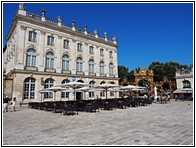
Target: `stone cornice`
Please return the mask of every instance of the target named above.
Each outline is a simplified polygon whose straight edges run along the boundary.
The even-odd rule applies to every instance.
[[[178,76],[174,77],[177,79],[188,78],[193,78],[193,75],[184,75],[182,76]]]
[[[12,20],[12,24],[11,27],[6,37],[6,41],[7,39],[8,41],[11,36],[16,26],[18,20],[17,20],[15,15],[13,22]]]
[[[6,38],[7,39],[9,39],[11,30],[15,29],[14,28],[14,27],[18,21],[18,20],[34,24],[40,26],[52,29],[56,31],[64,32],[65,33],[75,36],[83,38],[90,40],[107,45],[117,48],[118,46],[118,45],[111,42],[106,41],[99,38],[92,37],[81,33],[79,33],[75,31],[70,30],[65,28],[54,25],[38,20],[34,19],[18,14],[16,14],[14,18],[14,25],[12,25],[10,30]]]
[[[43,72],[37,71],[31,71],[19,70],[15,69],[13,72],[13,73],[28,74],[38,75],[49,76],[47,75],[58,76],[64,77],[66,76],[70,77],[74,76],[84,78],[102,79],[104,78],[104,80],[119,80],[119,78],[109,77],[105,77],[94,76],[80,75],[72,74],[58,73]]]

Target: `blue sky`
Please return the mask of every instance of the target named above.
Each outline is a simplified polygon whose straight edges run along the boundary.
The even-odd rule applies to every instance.
[[[154,3],[133,3],[129,2],[123,3],[93,3],[95,2],[87,3],[36,3],[24,3],[25,9],[28,11],[41,15],[40,9],[44,8],[46,12],[45,17],[57,20],[57,16],[60,15],[63,23],[71,25],[71,20],[74,19],[76,23],[75,26],[78,28],[83,29],[84,24],[87,24],[87,31],[93,32],[96,29],[98,29],[98,35],[103,36],[104,32],[107,31],[107,37],[111,38],[115,33],[118,46],[118,65],[122,65],[126,67],[131,71],[133,69],[144,66],[146,69],[153,61],[166,62],[170,62],[170,61],[188,65],[193,64],[193,3],[160,3],[162,2]],[[3,3],[3,47],[6,43],[5,38],[7,34],[14,15],[18,8],[18,3]]]

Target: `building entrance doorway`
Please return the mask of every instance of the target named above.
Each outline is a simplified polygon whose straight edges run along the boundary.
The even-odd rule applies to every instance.
[[[82,92],[76,92],[76,100],[78,101],[83,100],[83,96]]]

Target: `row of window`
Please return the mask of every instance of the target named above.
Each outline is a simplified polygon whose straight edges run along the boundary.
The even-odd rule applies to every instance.
[[[32,48],[27,50],[26,61],[26,66],[29,67],[36,67],[36,51]],[[47,52],[46,55],[46,59],[45,68],[48,69],[54,69],[54,54],[51,52]],[[63,55],[62,60],[62,70],[65,71],[69,71],[70,69],[70,60],[68,55]],[[83,72],[83,62],[81,57],[78,57],[76,61],[76,72]],[[89,62],[89,73],[92,74],[94,73],[94,60],[90,59]],[[104,75],[104,63],[102,60],[99,65],[100,75]],[[114,75],[113,70],[113,63],[110,63],[109,66],[109,75],[112,76]]]
[[[26,78],[24,82],[24,99],[35,99],[35,86],[36,80],[33,78]],[[44,88],[49,88],[53,86],[54,84],[54,80],[50,78],[45,80]],[[44,98],[53,98],[53,93],[51,92],[48,92],[44,93]],[[62,92],[61,94],[61,98],[69,98],[69,92]],[[105,91],[101,91],[100,93],[100,97],[104,97],[105,95]],[[63,84],[70,82],[68,79],[66,79],[62,81],[62,85]],[[89,97],[91,97],[95,96],[94,92],[89,92]],[[114,92],[110,91],[110,96],[114,96]],[[92,81],[88,84],[94,85],[95,83],[96,82]],[[100,84],[106,83],[103,81]]]
[[[32,42],[37,42],[37,33],[32,31],[29,31],[29,38],[28,40]],[[48,36],[47,39],[47,45],[54,46],[54,37],[52,36]],[[63,43],[63,47],[64,49],[68,49],[70,48],[70,44],[69,40],[64,40]],[[82,52],[83,47],[81,46],[84,46],[80,43],[78,43],[77,46],[77,50],[78,52]],[[89,54],[92,54],[93,56],[94,52],[94,48],[93,46],[89,46]],[[104,56],[104,49],[100,49],[100,56]],[[109,58],[113,59],[111,58],[113,58],[113,54],[112,51],[109,51]]]

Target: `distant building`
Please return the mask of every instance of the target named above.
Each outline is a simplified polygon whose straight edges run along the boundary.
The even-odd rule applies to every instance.
[[[72,19],[72,25],[69,25],[62,23],[62,19],[59,15],[57,21],[45,17],[45,11],[43,8],[40,15],[29,12],[24,9],[23,4],[20,4],[13,21],[7,36],[6,35],[7,45],[3,53],[5,73],[6,78],[12,82],[4,85],[4,95],[10,93],[12,97],[16,97],[18,101],[40,101],[41,95],[36,90],[43,88],[47,88],[55,85],[73,81],[77,81],[92,84],[112,83],[118,85],[118,74],[117,51],[116,35],[111,39],[107,38],[107,35],[105,31],[103,37],[99,36],[96,29],[93,34],[87,31],[87,27],[85,24],[83,29],[79,29],[75,27],[75,21]],[[55,97],[62,100],[73,99],[73,93],[57,92]],[[92,92],[88,94],[91,97],[98,95],[102,98],[106,96],[105,92]],[[45,100],[49,101],[53,99],[53,93],[45,93],[43,96]],[[77,99],[82,99],[82,93],[77,93],[76,95]],[[108,97],[113,98],[118,96],[114,96],[114,93],[108,93]]]
[[[173,90],[173,93],[178,94],[182,94],[180,93],[184,94],[185,98],[190,97],[188,96],[192,97],[193,89],[193,69],[191,66],[191,69],[180,69],[176,71],[176,78],[175,76],[176,80],[177,88],[174,92]]]

